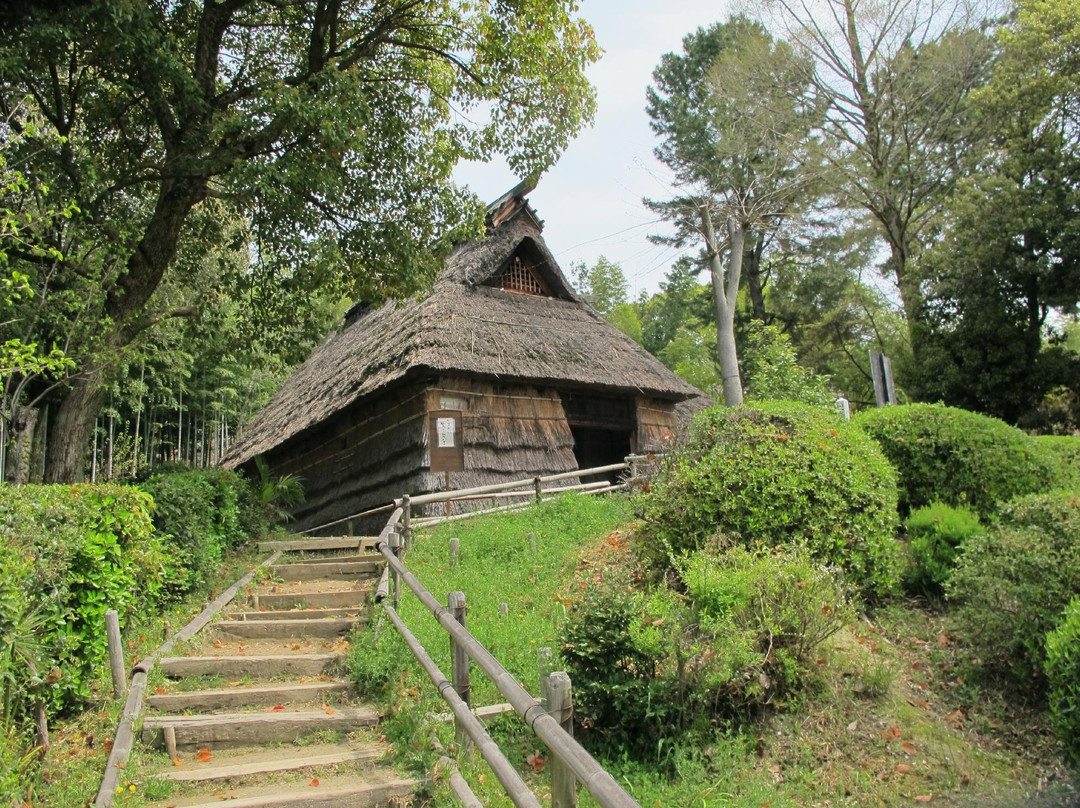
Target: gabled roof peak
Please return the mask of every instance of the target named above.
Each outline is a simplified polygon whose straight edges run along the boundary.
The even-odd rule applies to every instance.
[[[520,215],[525,215],[539,234],[543,229],[543,222],[538,216],[535,210],[529,205],[526,195],[536,188],[536,181],[532,179],[526,179],[487,206],[486,223],[488,234],[502,225],[516,218]]]

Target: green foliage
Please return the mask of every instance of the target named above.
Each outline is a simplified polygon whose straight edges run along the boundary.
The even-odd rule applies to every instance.
[[[773,402],[733,409],[716,407],[696,415],[686,445],[669,454],[648,489],[635,497],[635,507],[647,523],[643,531],[663,563],[700,548],[717,532],[745,546],[805,546],[815,560],[839,567],[864,593],[883,594],[895,587],[897,570],[895,473],[871,439],[830,411],[791,402]]]
[[[251,496],[248,483],[238,473],[219,469],[184,469],[155,474],[140,485],[155,501],[154,527],[168,553],[162,584],[164,592],[171,597],[179,596],[201,587],[220,563],[225,551],[241,543],[249,537],[244,522],[250,522],[250,504],[246,509],[244,504]]]
[[[1080,491],[1080,437],[1073,435],[1040,435],[1034,437],[1034,444],[1046,460],[1054,464],[1052,478],[1054,487],[1069,490]]]
[[[747,325],[741,353],[744,383],[747,400],[790,400],[823,407],[832,406],[836,396],[829,389],[829,379],[799,365],[789,339],[779,328],[754,320]]]
[[[937,501],[954,506],[966,505],[983,517],[995,513],[999,504],[1020,495],[1047,490],[1054,486],[1055,462],[1026,434],[994,418],[938,404],[914,404],[862,411],[853,421],[876,441],[897,470],[900,482],[900,506],[902,514]]]
[[[395,685],[400,683],[404,675],[411,653],[397,630],[388,619],[381,618],[366,629],[354,631],[351,638],[351,646],[347,662],[349,676],[355,684],[357,693],[361,698],[380,700],[385,699]]]
[[[853,618],[845,594],[830,572],[794,552],[778,550],[751,551],[733,546],[722,552],[700,551],[680,562],[679,574],[687,594],[678,594],[666,584],[644,590],[635,569],[641,562],[630,557],[604,567],[581,583],[586,587],[562,629],[562,654],[575,685],[576,714],[585,729],[603,744],[645,759],[692,731],[703,731],[720,723],[738,722],[795,695],[805,684],[820,645]]]
[[[44,701],[52,711],[77,707],[87,699],[92,679],[105,658],[104,614],[109,609],[117,609],[122,621],[155,599],[160,585],[162,553],[151,523],[152,501],[148,495],[131,487],[81,485],[0,487],[0,606],[0,680],[4,688],[5,721],[21,720],[35,701]]]
[[[1076,765],[1080,765],[1080,595],[1070,601],[1057,627],[1047,635],[1045,670],[1049,688],[1049,705],[1052,724],[1065,745],[1066,751]]]
[[[291,520],[291,515],[287,509],[303,503],[305,497],[302,478],[293,474],[276,477],[272,475],[268,463],[260,454],[254,458],[258,477],[258,500],[264,510],[267,521],[270,525]]]
[[[945,585],[951,574],[962,547],[972,536],[984,530],[976,513],[965,507],[954,508],[940,503],[933,504],[913,510],[904,522],[904,529],[907,536],[907,567],[903,576],[904,588],[916,593],[937,596],[943,594]]]
[[[0,721],[0,805],[21,806],[27,804],[28,796],[27,786],[29,779],[28,774],[32,767],[36,756],[35,750],[28,750],[21,735],[5,721]]]
[[[658,357],[663,363],[685,381],[706,392],[718,394],[721,383],[721,375],[716,361],[715,340],[715,329],[703,326],[695,328],[679,327],[670,341],[660,350]]]
[[[620,266],[601,255],[595,264],[590,267],[581,262],[572,266],[575,284],[580,295],[587,296],[592,307],[605,318],[610,318],[616,308],[627,304],[628,283]]]
[[[984,534],[971,536],[946,587],[947,597],[957,605],[954,613],[964,639],[988,673],[1009,675],[1024,688],[1042,687],[1046,637],[1075,593],[1080,576],[1080,499],[1070,492],[1058,491],[1019,497],[1001,508],[1000,523]]]

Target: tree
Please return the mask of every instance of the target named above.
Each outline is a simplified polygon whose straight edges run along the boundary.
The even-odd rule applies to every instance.
[[[1080,298],[1080,133],[1076,126],[1080,92],[1080,61],[1074,45],[1080,37],[1080,1],[1020,0],[1014,20],[997,32],[1000,54],[991,81],[974,95],[974,105],[989,143],[977,173],[961,182],[947,210],[949,227],[945,237],[926,257],[930,280],[924,356],[920,356],[919,396],[985,412],[1015,422],[1033,408],[1047,391],[1060,385],[1077,386],[1077,362],[1043,341],[1050,312],[1072,311]]]
[[[104,376],[139,335],[171,315],[190,315],[190,307],[160,308],[155,296],[191,230],[191,214],[215,198],[250,226],[250,299],[265,316],[285,318],[281,303],[314,288],[368,301],[413,293],[429,281],[454,239],[479,230],[483,206],[449,180],[455,162],[503,153],[519,176],[536,176],[549,166],[594,112],[594,98],[583,71],[599,55],[589,25],[575,18],[572,0],[544,0],[529,4],[422,0],[236,0],[173,3],[88,1],[76,4],[41,3],[0,32],[0,108],[12,131],[26,135],[17,153],[64,198],[71,198],[80,213],[47,235],[63,257],[45,265],[35,255],[16,255],[22,263],[52,274],[62,290],[91,279],[101,293],[85,301],[86,316],[102,333],[57,407],[48,450],[49,479],[77,480],[96,415],[105,397]],[[27,131],[18,109],[24,102],[49,125],[46,138]],[[471,111],[482,123],[466,125]]]
[[[605,318],[609,318],[616,308],[627,303],[628,283],[620,266],[601,255],[591,268],[580,262],[573,266],[574,279],[579,293],[587,297],[593,308]]]
[[[922,288],[913,262],[938,232],[940,214],[959,178],[967,174],[971,154],[980,154],[980,136],[968,111],[970,93],[985,81],[994,49],[965,0],[949,0],[945,5],[929,0],[887,0],[879,4],[858,0],[825,0],[811,9],[803,0],[771,0],[788,35],[817,66],[811,82],[830,102],[825,125],[836,182],[835,190],[855,206],[863,208],[876,221],[890,254],[885,269],[896,283],[910,328],[922,315]]]
[[[774,41],[763,26],[740,15],[685,37],[683,55],[666,54],[653,76],[657,87],[649,87],[647,109],[654,130],[663,139],[655,154],[674,172],[678,195],[673,200],[645,203],[675,225],[677,235],[669,240],[682,247],[694,241],[703,244],[701,263],[710,270],[716,313],[716,339],[725,403],[733,407],[743,400],[734,329],[736,305],[745,254],[760,255],[761,238],[792,213],[812,181],[817,160],[813,132],[819,122],[820,106],[807,88],[813,65],[781,41]]]

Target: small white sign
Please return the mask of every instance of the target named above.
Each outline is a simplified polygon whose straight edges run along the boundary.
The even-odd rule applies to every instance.
[[[437,444],[439,448],[453,448],[455,445],[455,418],[436,418]]]

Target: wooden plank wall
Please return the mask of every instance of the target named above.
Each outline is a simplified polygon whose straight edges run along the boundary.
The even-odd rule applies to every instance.
[[[506,385],[445,375],[427,393],[427,409],[432,411],[448,408],[462,410],[465,453],[465,471],[450,473],[450,487],[455,490],[534,476],[574,470],[573,437],[567,424],[560,397],[557,390],[526,385]],[[426,473],[416,494],[445,490],[445,475]],[[429,506],[431,513],[445,513],[444,505]]]

